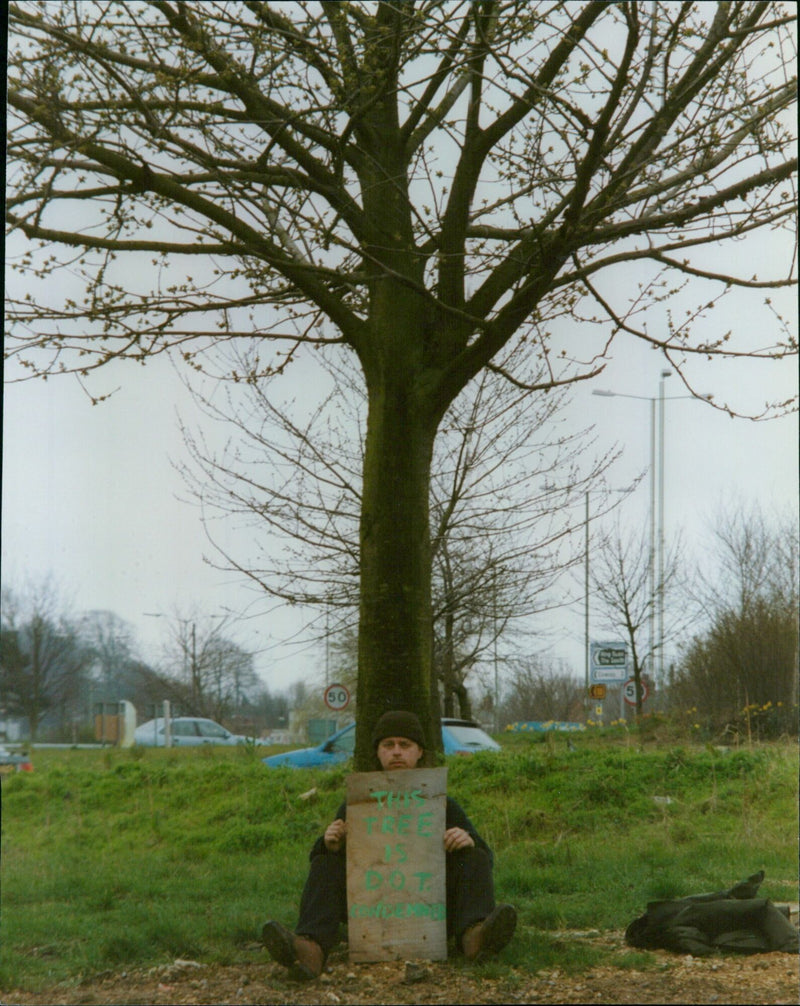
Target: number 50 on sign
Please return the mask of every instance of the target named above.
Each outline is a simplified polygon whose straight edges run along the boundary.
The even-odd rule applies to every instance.
[[[327,707],[335,711],[342,711],[347,707],[350,701],[350,694],[348,689],[344,685],[336,683],[327,687],[324,694],[324,700]]]

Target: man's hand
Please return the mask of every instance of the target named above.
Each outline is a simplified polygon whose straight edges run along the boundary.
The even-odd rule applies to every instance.
[[[329,825],[324,834],[324,843],[327,849],[332,852],[339,852],[345,843],[346,833],[346,821],[340,819],[336,819]]]
[[[464,848],[473,847],[475,843],[471,835],[465,830],[459,827],[453,827],[445,831],[444,836],[444,841],[445,851],[448,853]]]

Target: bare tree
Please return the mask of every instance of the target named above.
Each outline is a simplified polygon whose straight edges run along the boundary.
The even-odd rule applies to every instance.
[[[613,457],[587,458],[591,444],[586,430],[559,435],[559,424],[569,405],[560,389],[534,402],[486,371],[456,401],[447,415],[439,438],[431,482],[434,642],[445,715],[454,715],[456,698],[462,715],[471,719],[472,712],[465,681],[469,672],[499,643],[525,634],[532,617],[551,603],[550,593],[559,575],[580,559],[572,534],[581,524],[579,504],[586,488],[601,476]]]
[[[97,610],[86,613],[79,621],[79,631],[86,647],[87,655],[94,663],[94,671],[99,677],[102,687],[103,700],[108,702],[117,701],[127,697],[124,693],[124,679],[133,659],[133,639],[130,627],[123,619],[108,610]]]
[[[144,363],[151,354],[175,348],[188,366],[203,367],[203,349],[237,339],[258,340],[255,367],[232,379],[255,381],[286,368],[301,344],[350,347],[364,374],[368,399],[360,519],[359,725],[356,764],[367,765],[370,723],[388,705],[415,709],[436,737],[430,701],[432,662],[429,484],[433,443],[442,417],[461,389],[487,366],[533,393],[598,374],[612,339],[628,335],[659,348],[690,387],[687,358],[719,355],[774,358],[796,349],[789,329],[765,306],[770,323],[722,334],[706,318],[725,294],[778,288],[792,281],[792,241],[772,276],[754,276],[750,259],[728,252],[737,240],[792,227],[794,216],[794,10],[777,3],[531,3],[526,0],[269,4],[145,1],[124,4],[10,5],[8,221],[30,241],[16,262],[27,286],[10,290],[11,355],[33,373],[87,372],[122,357]],[[682,300],[664,328],[664,301],[687,282],[696,290],[696,304]],[[58,267],[69,269],[77,291],[63,294],[47,278]],[[659,324],[647,325],[652,304]]]
[[[541,655],[513,660],[510,664],[505,693],[501,703],[500,720],[503,725],[518,722],[541,721],[572,721],[583,707],[583,688],[579,680],[561,665],[554,665]]]
[[[237,571],[271,597],[292,605],[309,606],[327,614],[344,611],[344,625],[358,605],[358,534],[363,456],[363,386],[349,368],[326,365],[328,392],[304,411],[296,402],[282,402],[270,381],[222,388],[213,385],[208,395],[197,382],[189,382],[190,390],[206,416],[225,431],[224,444],[212,443],[201,433],[183,426],[182,430],[190,461],[177,465],[192,499],[200,506],[206,531],[225,567]],[[220,518],[245,530],[244,540],[226,540],[216,532]],[[250,367],[250,354],[235,358],[238,369]]]
[[[578,559],[570,533],[580,527],[578,512],[584,489],[601,475],[613,458],[607,455],[586,460],[593,443],[587,430],[560,431],[568,403],[565,390],[559,388],[541,400],[528,396],[488,370],[468,386],[448,411],[435,446],[430,487],[434,659],[445,715],[453,715],[456,697],[463,717],[472,716],[464,678],[497,639],[521,631],[521,623],[541,608],[556,577]],[[348,370],[328,365],[332,392],[300,428],[292,417],[290,407],[271,398],[262,384],[207,396],[193,389],[207,416],[221,424],[228,437],[216,450],[205,438],[183,429],[192,463],[179,466],[193,497],[200,504],[208,533],[228,568],[232,567],[281,600],[310,608],[320,637],[347,632],[358,613],[358,517],[361,505],[362,429],[366,408],[362,383]],[[231,541],[215,532],[220,515],[247,529],[241,558],[235,558]]]
[[[192,711],[191,688],[183,674],[144,662],[134,661],[131,666],[128,681],[128,689],[129,697],[136,707],[139,717],[144,720],[161,716],[165,699],[170,702],[173,716]]]
[[[204,684],[202,705],[206,714],[217,720],[224,720],[240,710],[244,697],[257,685],[258,677],[254,671],[252,654],[230,639],[217,637],[208,640],[200,656],[200,677]]]
[[[32,740],[36,740],[41,722],[48,710],[68,705],[74,707],[80,702],[92,659],[81,644],[74,624],[67,614],[57,589],[51,580],[46,580],[17,594],[8,589],[3,590],[2,621],[2,652],[0,656],[0,688],[3,704],[23,714],[27,718]]]
[[[678,537],[665,554],[656,579],[651,579],[653,574],[651,545],[647,532],[625,530],[618,519],[613,531],[592,546],[593,567],[591,577],[591,586],[608,630],[623,637],[629,645],[636,696],[635,710],[638,718],[642,713],[643,691],[642,674],[648,669],[654,685],[664,688],[665,682],[656,682],[654,668],[659,647],[670,641],[684,638],[697,614],[694,606],[685,603],[688,592],[682,557],[682,542]],[[664,621],[656,639],[653,628],[656,605],[665,612]]]
[[[706,562],[700,576],[698,595],[705,611],[713,615],[723,609],[745,612],[759,597],[771,596],[786,604],[790,610],[797,604],[798,586],[798,543],[796,514],[778,514],[768,517],[759,505],[748,506],[732,503],[722,509],[709,524]]]
[[[782,729],[796,729],[798,693],[798,539],[796,514],[770,519],[757,507],[748,510],[741,506],[720,512],[709,531],[710,545],[706,559],[701,592],[707,627],[690,642],[673,682],[677,700],[686,708],[695,708],[716,727],[740,722],[750,708]]]
[[[177,613],[168,619],[169,641],[165,649],[165,661],[170,673],[155,675],[165,689],[164,697],[180,703],[187,713],[221,719],[227,717],[240,705],[242,698],[258,684],[258,678],[253,666],[253,656],[229,637],[235,617],[192,615],[188,617]]]

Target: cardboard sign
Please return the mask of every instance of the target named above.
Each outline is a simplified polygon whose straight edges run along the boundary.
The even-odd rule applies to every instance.
[[[446,817],[446,768],[351,774],[347,780],[347,843],[348,936],[351,962],[362,962],[417,958],[440,961],[447,958],[445,853],[443,841]]]

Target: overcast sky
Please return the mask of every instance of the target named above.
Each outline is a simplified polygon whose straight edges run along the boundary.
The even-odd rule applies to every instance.
[[[196,612],[208,616],[231,611],[251,613],[230,634],[257,653],[256,668],[272,688],[283,688],[297,679],[323,682],[326,655],[319,645],[282,644],[297,628],[296,616],[273,611],[231,574],[216,570],[202,559],[213,556],[196,508],[189,502],[173,463],[185,457],[177,420],[178,411],[191,422],[195,414],[190,397],[165,359],[145,367],[124,366],[104,381],[105,387],[120,387],[108,401],[94,407],[76,382],[69,377],[7,385],[4,396],[2,550],[3,584],[17,588],[51,574],[74,611],[109,609],[132,624],[147,656],[155,659],[166,625],[144,613]],[[665,495],[667,539],[682,527],[692,555],[700,554],[709,537],[708,526],[723,505],[760,501],[765,508],[798,506],[798,429],[796,416],[760,423],[731,419],[684,395],[677,375],[666,380]],[[576,390],[572,408],[577,422],[595,425],[599,450],[618,442],[624,454],[607,483],[623,488],[650,465],[650,398],[658,395],[662,360],[657,353],[623,342],[603,377]],[[703,390],[761,400],[769,394],[791,393],[798,383],[795,362],[765,365],[744,361],[734,364],[710,363],[705,369]],[[579,595],[574,605],[545,619],[553,631],[552,655],[566,659],[580,676],[583,663],[583,602]],[[634,496],[624,502],[628,520],[648,526],[649,484],[646,478]],[[594,396],[592,389],[607,389],[636,398]]]
[[[176,420],[178,413],[193,427],[197,414],[188,395],[165,358],[144,367],[124,365],[100,377],[98,391],[119,387],[109,400],[95,407],[72,377],[6,385],[3,401],[2,570],[3,585],[19,590],[50,575],[75,613],[96,609],[111,610],[134,627],[146,658],[155,659],[166,635],[164,617],[179,609],[186,617],[219,615],[231,611],[248,614],[230,634],[256,655],[256,668],[271,687],[282,688],[298,679],[323,681],[326,657],[322,646],[287,641],[298,629],[296,614],[274,611],[232,574],[215,569],[203,557],[217,558],[204,533],[199,511],[190,503],[174,464],[187,459]],[[796,415],[765,423],[733,420],[686,395],[677,374],[666,380],[665,469],[666,538],[682,530],[690,558],[702,558],[712,523],[722,507],[760,503],[766,510],[798,507],[798,427]],[[576,386],[570,409],[575,427],[595,426],[598,454],[617,444],[624,454],[607,479],[608,486],[623,488],[650,466],[650,398],[657,396],[664,358],[631,338],[620,335],[603,376]],[[766,399],[790,398],[797,390],[797,360],[768,364],[743,360],[730,363],[693,361],[690,367],[697,389],[758,412]],[[792,234],[757,234],[719,251],[718,271],[781,276],[791,258]],[[579,676],[583,666],[583,603],[580,576],[570,582],[576,602],[543,618],[554,657],[564,657]],[[753,342],[770,345],[769,312],[741,310],[742,302],[764,303],[765,291],[752,290],[698,324],[708,339],[729,329],[754,335]],[[617,304],[636,299],[635,268],[628,263],[596,279]],[[621,503],[630,526],[649,526],[649,484],[646,477],[635,494]],[[792,332],[797,333],[796,292],[777,291]],[[45,280],[45,294],[58,300],[69,277],[63,269]],[[579,329],[565,335],[573,352],[587,351]],[[313,377],[304,372],[302,396],[313,397]],[[624,397],[606,398],[593,395],[593,389],[609,389]],[[709,246],[696,251],[704,266],[715,250]],[[130,260],[117,264],[123,278]]]

